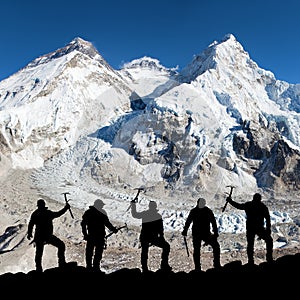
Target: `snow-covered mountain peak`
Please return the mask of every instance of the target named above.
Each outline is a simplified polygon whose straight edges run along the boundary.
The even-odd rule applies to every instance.
[[[206,49],[199,54],[195,56],[191,62],[182,70],[181,75],[181,81],[190,82],[194,80],[199,76],[208,71],[212,69],[215,70],[226,70],[235,71],[239,69],[245,70],[250,68],[251,71],[258,68],[257,64],[251,60],[249,55],[243,48],[243,47],[236,39],[233,34],[227,34],[219,41],[215,41],[209,45]]]
[[[51,60],[53,60],[64,56],[74,52],[77,51],[82,53],[83,54],[88,56],[93,59],[97,59],[101,61],[105,61],[104,60],[94,46],[90,42],[86,41],[79,37],[76,37],[69,43],[65,46],[47,54],[41,56],[29,63],[29,64],[25,67],[30,68],[34,67],[38,65],[47,63]]]
[[[223,42],[228,41],[233,42],[237,42],[237,40],[233,34],[229,33],[225,35],[221,41]]]
[[[91,42],[85,40],[80,37],[76,37],[68,44],[71,45],[75,45],[79,48],[85,47],[89,47],[94,48]]]
[[[124,64],[122,68],[123,69],[137,69],[137,68],[141,69],[152,70],[162,72],[162,71],[165,72],[169,73],[171,71],[175,72],[176,68],[169,69],[163,66],[158,59],[153,58],[146,56],[143,57],[138,59],[135,59],[130,62]]]
[[[210,48],[221,43],[228,42],[226,41],[231,42],[233,43],[238,41],[237,40],[233,34],[229,33],[230,34],[226,34],[220,41],[216,40],[215,40],[207,47]]]
[[[76,37],[68,44],[63,48],[60,49],[62,52],[63,53],[67,54],[73,51],[78,51],[89,56],[90,58],[101,57],[99,53],[92,43],[83,39],[79,37]]]
[[[243,63],[248,63],[251,61],[251,63],[250,67],[254,67],[257,66],[250,58],[249,54],[245,51],[243,47],[236,39],[232,34],[229,34],[224,37],[220,42],[212,46],[213,49],[212,54],[213,55],[215,60],[220,64],[224,64],[228,67],[232,66],[236,67],[238,64]]]
[[[240,104],[235,104],[237,109],[243,111],[242,107],[246,99],[250,99],[253,88],[253,81],[258,83],[255,87],[257,93],[261,94],[262,100],[268,99],[265,89],[265,85],[272,85],[276,80],[274,74],[267,70],[261,68],[251,59],[249,54],[232,34],[227,34],[219,41],[215,41],[211,44],[191,61],[181,72],[179,76],[180,83],[193,83],[199,85],[199,87],[209,86],[209,89],[213,88],[217,94],[227,94],[228,98],[236,99],[234,95],[228,94],[228,90],[233,90],[238,89],[240,96],[235,100]],[[253,107],[253,112],[257,115],[257,109]],[[243,117],[249,118],[249,115]],[[271,107],[268,103],[267,106]]]
[[[144,57],[137,59],[135,59],[130,62],[124,64],[123,67],[128,69],[131,68],[141,68],[159,69],[163,69],[165,68],[161,65],[159,60],[157,59],[145,56]]]
[[[96,130],[102,122],[106,122],[124,110],[128,110],[130,103],[129,96],[133,93],[123,79],[100,55],[91,43],[87,42],[80,38],[76,38],[64,47],[38,58],[19,71],[0,83],[0,130],[4,131],[1,137],[6,153],[11,153],[10,158],[14,167],[24,168],[41,166],[47,158],[53,156],[53,154],[72,145],[81,134],[85,135]],[[4,132],[6,128],[15,128],[15,125],[19,128]]]
[[[153,98],[157,97],[167,90],[175,84],[173,79],[178,75],[177,68],[167,68],[162,65],[159,60],[150,57],[144,56],[144,57],[125,63],[120,71],[120,74],[129,81],[129,85],[136,91],[139,96],[149,98]]]

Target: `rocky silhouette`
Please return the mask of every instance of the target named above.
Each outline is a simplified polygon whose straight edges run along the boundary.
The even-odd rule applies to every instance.
[[[71,262],[62,268],[58,267],[47,269],[40,273],[34,270],[24,273],[5,273],[0,276],[0,285],[2,290],[9,291],[12,295],[25,297],[26,293],[33,294],[38,289],[38,295],[73,297],[81,294],[86,297],[90,294],[96,296],[104,293],[106,296],[139,299],[154,297],[173,297],[179,299],[182,295],[186,300],[191,296],[209,294],[215,297],[233,297],[238,294],[256,297],[260,295],[272,297],[287,297],[295,293],[299,279],[297,275],[300,269],[300,252],[292,255],[286,255],[276,259],[271,263],[264,262],[257,265],[243,264],[238,260],[231,261],[218,269],[212,268],[205,271],[195,272],[164,272],[160,270],[144,273],[138,268],[125,268],[109,273],[91,271],[75,262]]]

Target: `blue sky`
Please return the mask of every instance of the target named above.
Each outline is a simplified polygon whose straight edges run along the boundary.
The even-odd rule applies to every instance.
[[[274,73],[276,78],[291,83],[300,83],[300,0],[287,0],[283,1],[273,0],[213,0],[209,1],[195,0],[174,1],[170,0],[154,0],[148,1],[138,0],[112,0],[108,1],[96,0],[73,1],[59,0],[46,1],[42,0],[1,0],[0,5],[1,16],[0,21],[0,80],[13,74],[39,56],[53,51],[64,46],[76,37],[80,37],[91,42],[107,62],[115,69],[119,69],[123,63],[146,55],[158,59],[165,67],[177,67],[182,68],[192,60],[193,56],[200,53],[215,40],[221,40],[227,33],[232,33],[259,66]]]

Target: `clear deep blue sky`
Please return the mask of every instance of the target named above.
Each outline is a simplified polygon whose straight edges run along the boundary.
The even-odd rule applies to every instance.
[[[151,0],[147,1],[139,0],[69,0],[53,0],[49,1],[39,0],[0,0],[0,80],[12,75],[31,61],[41,55],[46,54],[64,46],[76,37],[80,37],[93,43],[101,55],[114,68],[118,70],[123,63],[146,55],[158,59],[165,67],[177,67],[182,68],[192,60],[193,56],[200,53],[215,40],[220,40],[228,33],[232,33],[257,64],[262,68],[272,71],[277,79],[286,81],[290,83],[300,83],[300,1],[296,0],[209,0],[186,0],[182,1],[162,0]]]

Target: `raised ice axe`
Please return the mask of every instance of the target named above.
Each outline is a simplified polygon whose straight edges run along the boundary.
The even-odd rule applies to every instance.
[[[230,185],[229,185],[225,187],[230,187],[230,191],[228,197],[229,198],[231,198],[234,186]],[[222,212],[224,212],[227,206],[228,202],[227,200],[222,210]]]
[[[61,193],[64,195],[65,201],[67,204],[69,201],[67,198],[67,194],[71,194],[68,192],[64,192],[66,193]],[[68,209],[72,218],[74,219],[74,216],[71,210],[71,208]]]
[[[130,201],[132,202],[131,203],[127,209],[126,212],[129,211],[130,207],[131,208],[132,203],[136,203],[138,201],[138,197],[140,193],[140,192],[145,190],[145,188],[141,187],[142,188],[137,188],[137,190],[138,190],[136,195],[134,199]]]

